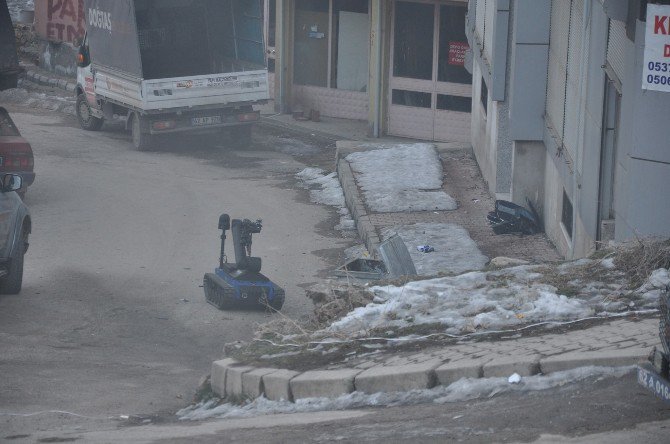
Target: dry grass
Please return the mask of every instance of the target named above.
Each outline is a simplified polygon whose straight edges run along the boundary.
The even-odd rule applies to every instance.
[[[670,268],[670,239],[663,240],[650,238],[643,238],[620,245],[614,249],[615,258],[614,261],[616,267],[625,273],[632,287],[640,287],[653,271],[660,268]]]

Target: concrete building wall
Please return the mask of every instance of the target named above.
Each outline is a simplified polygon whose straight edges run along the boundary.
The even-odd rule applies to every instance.
[[[637,20],[635,35],[637,41],[626,48],[627,67],[625,77],[622,81],[623,90],[620,140],[618,156],[615,209],[617,214],[615,232],[616,239],[620,241],[640,236],[651,236],[670,237],[670,168],[670,128],[668,114],[670,107],[670,93],[642,90],[641,86],[645,31],[645,23]]]
[[[471,141],[474,153],[484,180],[487,182],[490,193],[495,194],[497,185],[496,180],[497,151],[496,149],[497,127],[496,123],[498,119],[496,102],[492,101],[489,95],[482,104],[482,97],[483,91],[482,84],[486,82],[482,77],[482,67],[476,60],[473,64],[473,103],[471,115]]]

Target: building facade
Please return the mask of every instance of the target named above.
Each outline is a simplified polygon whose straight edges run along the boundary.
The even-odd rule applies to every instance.
[[[602,243],[612,240],[622,241],[647,236],[670,237],[670,167],[669,125],[670,91],[658,91],[643,87],[643,75],[646,32],[650,26],[659,30],[658,23],[647,23],[648,5],[668,5],[669,1],[619,0],[469,0],[466,32],[470,43],[473,79],[472,138],[474,151],[491,192],[520,204],[534,206],[541,215],[546,233],[566,258],[586,257]],[[662,8],[670,21],[670,7]]]
[[[464,30],[467,2],[428,0],[403,1],[395,0],[266,0],[266,24],[271,62],[274,66],[274,92],[278,111],[284,112],[317,110],[321,115],[368,121],[370,136],[391,135],[437,141],[470,141],[471,76],[464,66],[464,55],[468,48]]]

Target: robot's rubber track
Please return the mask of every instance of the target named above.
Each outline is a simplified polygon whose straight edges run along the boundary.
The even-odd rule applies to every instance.
[[[207,302],[222,310],[229,309],[236,305],[235,291],[234,288],[214,273],[208,273],[204,275],[203,282],[203,286]]]

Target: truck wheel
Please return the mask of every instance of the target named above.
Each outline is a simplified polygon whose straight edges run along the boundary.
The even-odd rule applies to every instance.
[[[150,149],[152,144],[152,138],[151,134],[142,131],[143,118],[137,114],[133,114],[132,121],[131,129],[133,146],[139,151],[146,151]]]
[[[235,127],[230,130],[231,139],[235,146],[243,148],[247,147],[251,144],[252,136],[252,126],[250,125],[241,126]]]
[[[28,238],[28,233],[22,228],[20,237],[18,240],[18,248],[14,258],[9,259],[8,274],[0,280],[0,293],[5,294],[17,294],[21,291],[24,265],[24,256],[27,248]]]
[[[76,102],[76,112],[79,123],[82,129],[89,131],[95,131],[99,130],[102,126],[104,121],[100,118],[93,116],[90,106],[84,94],[78,94]]]

